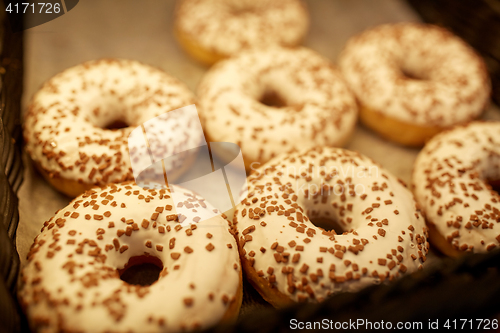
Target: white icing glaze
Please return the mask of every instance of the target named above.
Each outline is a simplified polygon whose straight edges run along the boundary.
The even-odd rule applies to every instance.
[[[159,69],[135,61],[116,59],[104,59],[84,63],[68,69],[48,80],[33,97],[24,122],[24,137],[28,154],[52,177],[59,177],[84,183],[100,185],[110,182],[118,182],[133,179],[128,152],[127,139],[132,130],[146,121],[167,112],[194,103],[194,96],[184,84]],[[189,138],[189,129],[197,124],[190,119],[173,113],[171,119],[163,120],[163,124],[168,124],[170,131],[162,136],[170,139],[167,147],[174,152],[183,150],[194,145],[190,140],[199,140],[197,136]],[[110,130],[102,128],[117,120],[122,120],[131,126],[122,129]]]
[[[353,37],[346,45],[339,59],[339,65],[346,80],[362,105],[396,119],[411,124],[446,127],[473,119],[480,115],[489,101],[490,83],[484,62],[464,41],[445,30],[436,26],[413,23],[398,23],[378,26]],[[410,79],[405,73],[420,79]]]
[[[487,180],[500,180],[500,122],[473,122],[464,126],[458,126],[452,130],[441,133],[428,142],[416,159],[413,174],[413,186],[416,198],[429,223],[433,223],[440,234],[444,236],[452,245],[456,249],[464,251],[483,252],[497,248],[500,242],[500,196],[487,185]]]
[[[176,29],[198,43],[203,48],[221,55],[229,56],[246,49],[266,47],[272,45],[283,45],[288,46],[297,45],[303,38],[308,30],[309,22],[308,12],[304,4],[298,0],[181,0],[176,10],[175,23]]]
[[[174,207],[169,190],[145,190],[132,183],[112,184],[78,197],[45,223],[28,256],[29,262],[22,272],[23,286],[19,293],[21,302],[26,308],[29,321],[36,331],[55,332],[61,330],[88,332],[120,331],[149,332],[178,331],[183,328],[188,329],[207,327],[220,321],[240,287],[240,265],[234,237],[228,232],[228,222],[219,215],[205,220],[214,208],[202,199],[183,189],[175,187],[175,191],[184,193],[183,207]],[[152,285],[143,287],[128,284],[120,279],[116,270],[123,268],[131,257],[146,254],[160,258],[164,267],[159,279]],[[168,217],[187,216],[182,228],[179,222]]]
[[[280,292],[295,301],[320,301],[330,294],[342,291],[356,291],[366,286],[394,279],[405,273],[413,272],[423,267],[428,250],[427,231],[424,220],[417,209],[411,193],[400,181],[369,159],[358,153],[338,148],[318,148],[278,157],[270,161],[248,178],[249,194],[236,211],[233,226],[238,232],[242,260],[249,260],[256,272],[273,285]],[[310,220],[322,217],[335,220],[345,232],[339,236],[316,227]]]
[[[251,51],[218,63],[209,70],[200,83],[198,90],[200,106],[199,112],[205,123],[206,132],[211,141],[234,142],[240,146],[246,163],[257,161],[262,163],[283,152],[290,152],[319,145],[340,146],[346,142],[354,128],[357,117],[357,106],[354,98],[346,86],[338,71],[329,61],[313,51],[305,48],[290,49],[282,48],[269,48],[271,49]],[[274,91],[286,101],[287,106],[278,108],[262,104],[258,101],[268,91]]]

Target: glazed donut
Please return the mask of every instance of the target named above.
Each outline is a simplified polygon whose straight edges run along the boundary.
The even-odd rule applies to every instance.
[[[500,178],[500,122],[488,122],[476,121],[444,132],[430,140],[419,154],[414,165],[412,185],[415,195],[429,226],[430,242],[443,253],[453,257],[465,252],[475,252],[480,253],[490,251],[500,246],[500,194],[494,191],[488,182],[499,184]]]
[[[210,65],[222,59],[247,49],[268,47],[273,45],[294,46],[299,44],[307,32],[309,25],[309,18],[307,8],[301,0],[208,0],[181,0],[176,10],[174,28],[175,34],[180,44],[192,57],[201,62]]]
[[[102,59],[81,64],[66,70],[47,81],[34,96],[28,108],[24,123],[24,136],[27,151],[37,167],[53,187],[69,196],[74,197],[95,185],[103,185],[109,182],[120,182],[134,179],[130,165],[127,140],[132,130],[146,121],[172,110],[195,103],[194,95],[184,84],[160,70],[136,61],[116,59]],[[181,151],[201,138],[192,134],[197,128],[189,128],[190,119],[185,117],[172,116],[168,123],[172,126],[170,148]],[[125,128],[109,129],[120,122]],[[177,163],[187,165],[187,161]]]
[[[228,222],[219,215],[213,216],[214,207],[189,191],[176,187],[171,189],[145,190],[131,182],[120,184],[110,184],[102,188],[90,190],[75,199],[43,225],[42,232],[36,238],[28,255],[28,262],[22,271],[19,298],[26,313],[30,325],[35,332],[159,332],[188,330],[208,327],[223,320],[232,320],[238,313],[242,298],[241,269],[234,237],[229,232]],[[158,280],[149,286],[133,285],[121,280],[119,271],[142,260],[147,262],[156,263],[162,268]],[[176,200],[171,199],[174,192]]]
[[[360,119],[365,125],[389,140],[408,146],[422,146],[427,140],[440,131],[454,125],[466,122],[479,116],[489,103],[490,91],[490,82],[484,62],[476,52],[463,41],[446,30],[433,25],[414,23],[399,23],[382,25],[368,30],[354,37],[348,42],[339,59],[339,65],[347,83],[356,96],[360,105]]]
[[[347,88],[337,69],[333,67],[329,61],[313,51],[305,48],[271,48],[264,50],[255,50],[221,62],[212,67],[202,79],[198,88],[199,110],[204,123],[206,137],[211,141],[236,143],[241,147],[247,170],[258,166],[282,152],[290,152],[319,145],[332,146],[341,146],[346,143],[354,129],[357,117],[357,107],[355,99]]]
[[[237,208],[233,221],[233,233],[237,234],[243,269],[248,279],[267,301],[277,308],[293,302],[321,301],[331,294],[343,291],[353,292],[370,285],[392,280],[406,273],[410,273],[422,268],[428,252],[427,229],[410,191],[393,176],[369,159],[357,153],[339,148],[317,148],[281,156],[270,161],[248,178],[249,188],[248,195]],[[341,235],[318,226],[318,218],[320,223],[330,229],[336,225],[343,231]]]

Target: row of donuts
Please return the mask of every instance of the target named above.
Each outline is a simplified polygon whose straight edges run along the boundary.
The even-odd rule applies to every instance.
[[[490,84],[483,62],[464,42],[438,27],[411,23],[377,26],[351,39],[340,58],[340,70],[319,54],[304,47],[294,48],[271,47],[244,52],[214,65],[203,77],[198,87],[198,101],[184,84],[160,70],[134,61],[111,59],[92,61],[67,69],[46,82],[33,98],[25,117],[24,134],[26,149],[45,178],[57,189],[73,197],[94,186],[134,179],[128,155],[127,140],[133,128],[168,111],[197,102],[206,137],[209,141],[238,143],[242,151],[247,171],[283,152],[289,153],[317,146],[343,146],[349,139],[354,129],[359,111],[361,121],[382,135],[400,143],[420,146],[439,131],[477,118],[489,101]],[[189,148],[189,131],[194,129],[187,128],[185,133],[172,132],[169,138],[171,150],[177,152]],[[172,112],[172,128],[181,129],[178,124],[190,124],[190,119],[174,117]],[[122,122],[126,127],[116,130],[108,130],[109,124]],[[418,47],[413,47],[417,40],[422,40]],[[440,48],[433,47],[439,42]]]
[[[352,130],[354,104],[339,82],[335,92],[324,88],[329,80],[319,73],[315,55],[294,55],[288,72],[279,55],[270,51],[261,61],[251,60],[251,52],[242,52],[249,48],[258,49],[271,41],[255,36],[272,35],[276,44],[295,47],[305,37],[309,23],[306,5],[297,1],[276,2],[278,6],[265,9],[269,14],[283,5],[288,12],[276,25],[252,25],[266,34],[253,33],[250,16],[240,15],[243,9],[261,11],[266,2],[241,2],[234,16],[235,4],[226,1],[226,10],[210,13],[231,18],[229,24],[204,19],[202,7],[211,7],[210,1],[181,1],[176,19],[176,35],[187,53],[206,64],[236,55],[235,60],[224,62],[211,69],[201,85],[201,102],[207,106],[207,132],[218,140],[236,139],[245,153],[247,169],[254,162],[262,163],[282,151],[292,152],[309,145],[344,145]],[[470,121],[480,116],[489,103],[491,87],[485,64],[479,55],[462,40],[443,28],[415,23],[383,24],[350,38],[339,57],[340,74],[356,99],[361,122],[388,140],[411,147],[420,147],[439,132]],[[434,138],[419,155],[412,178],[414,192],[419,205],[427,216],[432,241],[441,252],[454,256],[463,251],[485,252],[497,248],[500,239],[494,224],[499,222],[499,194],[491,186],[498,186],[499,145],[497,123],[473,123]],[[268,93],[280,96],[281,109],[271,110],[256,101],[265,101]],[[222,118],[228,126],[241,116],[243,120],[234,134],[210,129],[220,128]],[[323,93],[321,106],[328,108],[327,118],[310,94],[310,90]],[[225,33],[230,25],[245,26],[250,32],[243,34]],[[294,133],[301,140],[290,148],[289,136],[283,137],[283,133]],[[297,28],[280,34],[277,27],[286,23]],[[258,119],[253,129],[248,126],[250,116],[258,118],[264,113],[267,118]],[[252,149],[246,146],[260,140],[261,145]],[[215,110],[225,112],[225,117],[215,117]],[[289,114],[285,121],[277,111],[285,111]],[[221,40],[232,40],[228,47]],[[189,21],[190,16],[196,16],[199,20]],[[297,121],[301,127],[291,127]],[[330,75],[332,83],[338,78]]]
[[[317,73],[317,66],[322,69],[328,67],[328,61],[303,51],[288,57],[270,52],[256,56],[248,54],[250,50],[263,50],[271,45],[298,46],[308,32],[309,20],[306,5],[299,0],[257,1],[236,1],[184,0],[179,2],[175,18],[174,30],[181,46],[195,59],[210,65],[220,60],[241,55],[238,59],[217,67],[206,84],[207,93],[200,93],[201,104],[209,99],[206,113],[213,114],[213,108],[219,109],[232,120],[229,108],[235,104],[245,111],[251,107],[252,115],[263,106],[253,105],[252,100],[264,98],[266,91],[280,95],[286,104],[302,110],[318,124],[324,119],[338,125],[334,130],[325,129],[331,138],[318,143],[339,145],[346,141],[353,118],[342,114],[353,107],[348,97],[341,98],[345,94],[339,84],[327,83],[336,80],[337,74]],[[462,40],[443,28],[415,23],[381,25],[361,33],[348,41],[338,60],[339,68],[348,86],[358,101],[360,121],[389,140],[408,146],[420,147],[431,137],[443,129],[477,118],[488,105],[491,87],[485,64],[475,51]],[[339,98],[340,103],[326,102],[321,95],[320,106],[328,110],[331,117],[325,119],[320,110],[314,110],[316,100],[309,90],[321,91],[328,100]],[[244,144],[253,133],[227,133],[226,137],[236,138]],[[252,150],[247,156],[262,163],[267,158]],[[268,115],[268,121],[280,120],[279,115]],[[308,131],[302,128],[301,136],[309,138]],[[214,136],[218,126],[208,126]],[[275,147],[276,143],[266,144],[266,150]],[[240,101],[233,101],[227,95],[237,96]],[[269,136],[278,135],[278,144],[283,141],[278,132]],[[216,135],[222,141],[225,132]]]
[[[209,203],[188,191],[175,189],[185,197],[180,205],[171,200],[172,189],[146,190],[131,182],[112,184],[90,190],[75,199],[45,223],[28,256],[28,263],[22,273],[20,299],[35,330],[79,329],[84,331],[127,330],[170,331],[205,327],[236,316],[242,300],[241,270],[264,298],[278,308],[292,302],[320,301],[336,292],[358,290],[374,283],[389,281],[424,267],[429,248],[427,227],[410,191],[396,178],[368,158],[340,148],[318,147],[302,152],[282,155],[268,162],[249,177],[249,194],[240,205],[230,226],[221,216],[206,220],[204,212],[213,210]],[[495,248],[499,242],[500,198],[483,179],[498,178],[500,123],[476,122],[438,135],[424,149],[417,162],[416,172],[417,198],[437,202],[428,205],[427,216],[440,216],[434,221],[435,228],[451,234],[454,250],[480,251]],[[119,272],[135,262],[156,262],[161,268],[160,278],[152,286],[132,286],[119,279]],[[330,225],[317,226],[318,217],[339,222],[343,232],[337,235]],[[455,177],[454,181],[440,180],[439,177]],[[199,275],[200,270],[208,271],[209,275]],[[165,297],[169,298],[168,306],[163,302]],[[455,221],[446,221],[455,214]]]
[[[498,179],[500,123],[474,122],[468,125],[439,134],[426,145],[416,164],[417,199],[423,198],[425,215],[421,213],[410,191],[397,178],[363,155],[339,148],[318,147],[276,157],[250,175],[248,196],[244,198],[230,223],[220,216],[205,218],[214,208],[205,200],[183,189],[174,189],[184,197],[181,202],[172,200],[173,189],[147,190],[131,182],[112,184],[86,191],[45,223],[28,256],[28,265],[22,270],[20,300],[35,331],[79,330],[88,331],[174,331],[207,327],[236,317],[242,300],[242,273],[267,301],[278,308],[294,302],[315,302],[342,291],[357,291],[367,286],[389,281],[424,267],[429,249],[429,231],[423,216],[433,217],[430,231],[449,235],[446,240],[454,251],[490,251],[499,244],[500,196],[487,184],[486,179]],[[134,286],[120,280],[120,272],[135,263],[153,262],[162,269],[158,281],[149,286]],[[340,226],[339,235],[334,231],[332,220]],[[320,227],[317,221],[322,218],[328,220]]]

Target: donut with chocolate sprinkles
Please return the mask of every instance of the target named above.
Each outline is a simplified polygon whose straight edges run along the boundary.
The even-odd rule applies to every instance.
[[[28,255],[28,262],[21,272],[19,298],[33,332],[173,332],[202,329],[236,317],[242,301],[242,272],[235,240],[227,220],[220,214],[214,216],[214,208],[202,198],[180,187],[174,187],[158,190],[144,189],[131,182],[91,189],[75,199],[66,207],[58,211],[49,221],[45,222]],[[155,264],[161,269],[158,279],[150,285],[140,285],[129,283],[119,277],[130,267],[145,262]],[[182,208],[173,204],[174,194],[176,200],[183,200]],[[181,224],[180,216],[186,217]],[[172,214],[176,219],[169,219]]]
[[[500,247],[500,196],[498,191],[500,187],[500,121],[475,121],[441,133],[427,143],[416,159],[412,177],[412,185],[416,199],[425,215],[428,224],[431,244],[445,254],[455,257],[467,252],[484,253]]]
[[[296,302],[320,302],[330,295],[345,291],[354,292],[371,285],[388,282],[424,267],[429,248],[427,228],[411,193],[402,182],[368,158],[356,152],[330,147],[318,147],[291,154],[284,154],[270,161],[248,177],[249,193],[235,211],[232,228],[237,237],[243,268],[250,282],[266,300],[277,308]]]
[[[304,2],[299,0],[180,0],[176,9],[174,21],[174,31],[178,41],[187,53],[195,59],[205,64],[210,65],[222,59],[253,48],[262,48],[275,45],[290,46],[298,46],[307,33],[309,26],[309,16],[307,8]]]
[[[83,63],[65,70],[47,81],[33,97],[29,105],[23,124],[23,133],[27,151],[39,171],[53,187],[73,198],[96,185],[134,180],[128,149],[128,137],[134,128],[155,117],[165,114],[168,119],[163,121],[171,127],[167,148],[174,152],[191,146],[190,140],[200,140],[196,136],[190,135],[190,118],[167,112],[195,103],[194,94],[181,82],[159,69],[136,61],[119,59],[102,59]],[[190,161],[182,161],[182,168],[176,165],[173,171],[168,173],[170,178],[175,178],[187,168]]]
[[[328,60],[312,50],[305,48],[287,48],[275,47],[262,50],[253,50],[220,62],[211,68],[202,79],[197,90],[198,94],[200,115],[204,121],[206,137],[212,142],[234,142],[240,146],[247,170],[255,169],[282,152],[292,152],[318,146],[343,146],[350,138],[357,120],[357,105],[354,97],[348,89],[338,70]],[[231,152],[222,151],[219,155],[225,160],[230,160]]]
[[[484,61],[466,42],[445,29],[434,25],[405,22],[406,23],[385,24],[371,28],[351,38],[347,43],[339,58],[339,66],[349,86],[356,96],[360,105],[360,120],[367,126],[388,140],[404,145],[420,147],[434,135],[444,129],[470,121],[480,116],[490,102],[490,81]]]

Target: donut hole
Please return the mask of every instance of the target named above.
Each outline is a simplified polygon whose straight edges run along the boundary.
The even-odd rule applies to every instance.
[[[283,96],[280,95],[276,90],[272,89],[266,89],[262,95],[259,100],[260,103],[270,107],[280,108],[288,106],[288,104]]]
[[[142,121],[142,114],[137,114],[133,112],[133,110],[126,105],[122,101],[111,99],[114,103],[102,101],[102,105],[95,107],[90,105],[82,110],[85,121],[90,123],[97,128],[107,130],[118,130],[139,125]],[[101,101],[97,95],[94,100]]]
[[[230,0],[226,0],[225,2],[228,11],[230,15],[236,16],[248,14],[256,14],[260,11],[261,3],[264,1],[254,1]]]
[[[415,54],[412,50],[403,55],[403,58],[398,61],[394,62],[394,70],[404,79],[410,81],[427,81],[432,79],[436,79],[435,75],[437,75],[439,71],[434,68],[430,67],[425,58],[423,58],[419,53]]]
[[[496,192],[496,193],[500,195],[500,179],[495,179],[497,180],[487,180],[487,183],[491,186],[492,190]]]
[[[131,257],[125,267],[121,269],[117,269],[121,280],[131,285],[137,285],[146,286],[151,285],[159,279],[160,275],[163,270],[163,265],[162,261],[158,258],[153,256],[148,255],[138,256]]]
[[[242,6],[229,6],[229,13],[234,16],[236,16],[253,13],[257,13],[258,12],[255,8]]]
[[[336,220],[332,218],[326,217],[316,217],[310,219],[311,223],[317,227],[322,229],[326,231],[335,232],[335,234],[340,235],[344,233],[344,230]]]
[[[429,79],[425,77],[419,72],[405,68],[400,68],[402,77],[408,80],[421,81],[423,81]]]
[[[121,119],[117,119],[108,123],[108,124],[102,127],[105,129],[112,130],[116,130],[126,128],[130,126],[127,122]]]

